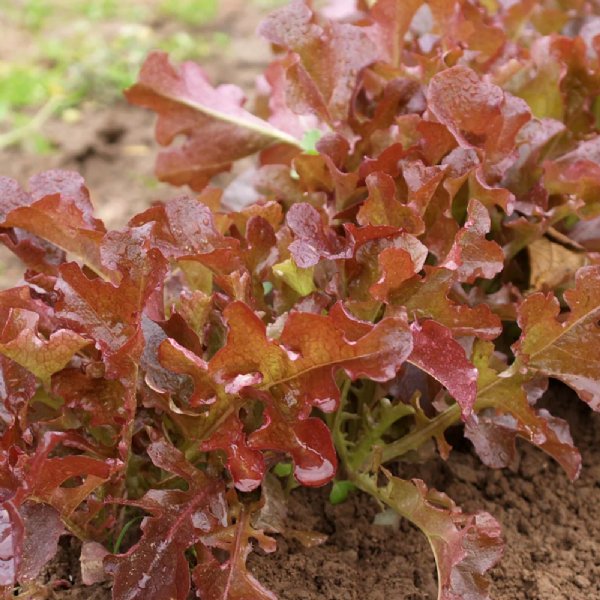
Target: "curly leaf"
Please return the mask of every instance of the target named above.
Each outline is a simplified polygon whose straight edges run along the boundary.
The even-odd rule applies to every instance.
[[[418,214],[408,205],[404,204],[398,200],[395,183],[392,177],[382,172],[376,172],[368,175],[366,179],[367,188],[369,193],[368,197],[362,205],[357,215],[357,222],[361,225],[372,225],[376,226],[385,225],[396,227],[418,236],[424,232],[424,223]]]
[[[149,446],[149,456],[156,465],[187,480],[189,491],[173,490],[150,490],[138,501],[131,503],[142,508],[151,514],[142,521],[142,538],[124,554],[110,555],[104,559],[106,570],[114,576],[113,595],[114,600],[162,599],[187,600],[190,588],[189,566],[184,552],[204,535],[223,524],[221,512],[223,508],[222,487],[218,482],[211,481],[187,462],[182,453],[162,440]]]
[[[233,302],[224,311],[229,329],[226,343],[208,363],[208,372],[201,368],[198,357],[194,358],[170,341],[162,344],[163,359],[176,371],[192,374],[201,390],[216,389],[216,402],[210,406],[204,416],[212,436],[205,441],[205,448],[223,448],[228,455],[229,467],[239,490],[257,487],[264,472],[264,464],[251,449],[278,450],[289,453],[293,457],[297,478],[307,485],[322,485],[334,476],[337,462],[330,435],[322,421],[308,417],[313,406],[328,412],[335,410],[341,396],[335,378],[336,371],[343,370],[351,379],[369,377],[377,381],[386,381],[393,378],[412,350],[412,336],[404,320],[396,317],[384,319],[375,325],[354,319],[339,305],[327,316],[296,312],[289,314],[278,341],[268,339],[266,327],[254,311],[242,302]],[[245,402],[244,398],[256,398],[264,404],[264,421],[261,427],[249,435],[247,443],[236,416],[233,421],[226,421]],[[223,433],[215,432],[214,427],[223,427],[224,422],[230,423]]]
[[[520,305],[518,323],[524,333],[513,349],[526,367],[542,374],[559,379],[571,387],[596,411],[600,410],[600,362],[596,353],[600,343],[600,266],[582,267],[577,273],[575,288],[565,291],[564,296],[570,310],[559,322],[560,305],[558,299],[552,294],[545,295],[541,293],[532,294]]]
[[[289,249],[298,267],[307,269],[315,265],[322,259],[336,260],[350,257],[350,249],[345,239],[338,236],[328,227],[324,223],[320,213],[314,207],[307,203],[296,203],[291,207],[286,216],[286,222],[296,239],[290,244]]]
[[[487,305],[482,303],[472,307],[467,304],[456,302],[452,299],[450,293],[456,277],[456,272],[440,267],[429,267],[425,266],[425,277],[414,277],[404,282],[396,291],[389,295],[388,301],[393,305],[405,307],[410,316],[417,318],[428,318],[438,322],[453,331],[454,335],[460,336],[473,335],[483,339],[493,339],[501,333],[502,329],[501,321],[490,309]]]
[[[248,445],[252,448],[266,450],[270,449],[283,451],[290,455],[294,462],[294,474],[296,478],[302,485],[316,487],[321,486],[330,481],[335,475],[337,468],[337,458],[330,432],[324,422],[316,418],[309,418],[294,422],[285,419],[273,409],[265,409],[265,424],[249,436]]]
[[[136,363],[141,352],[140,341],[140,319],[142,310],[151,295],[155,290],[164,274],[165,264],[157,255],[150,253],[146,255],[144,268],[125,263],[125,275],[120,283],[116,285],[98,278],[90,279],[76,263],[67,263],[61,266],[60,275],[56,283],[56,289],[61,295],[57,308],[57,316],[72,329],[93,339],[97,348],[103,352],[103,358],[110,373],[125,374],[132,361]],[[130,279],[130,274],[139,276],[134,280]],[[129,355],[129,361],[122,360]]]
[[[581,456],[574,446],[567,423],[560,419],[553,417],[543,410],[536,410],[532,405],[537,398],[529,398],[526,389],[532,382],[532,374],[521,374],[514,366],[507,370],[498,372],[504,365],[494,365],[493,343],[478,340],[474,346],[473,361],[479,373],[478,384],[478,396],[476,406],[480,414],[478,423],[467,423],[466,436],[471,440],[484,463],[496,468],[507,466],[512,463],[515,456],[515,438],[520,437],[536,445],[558,461],[572,480],[578,476],[581,466]]]
[[[372,37],[373,41],[381,46],[380,52],[392,66],[399,66],[402,54],[404,37],[408,30],[415,14],[422,4],[424,0],[407,0],[399,2],[398,0],[379,0],[372,6],[371,15],[374,22],[374,31]]]
[[[377,59],[377,50],[366,29],[347,23],[340,23],[323,19],[319,20],[304,0],[295,0],[288,5],[273,12],[259,27],[259,33],[273,43],[289,50],[286,73],[287,87],[287,102],[295,113],[314,113],[327,122],[333,123],[342,121],[348,116],[350,100],[357,85],[357,78],[362,69]]]
[[[211,552],[205,549],[198,564],[193,571],[193,578],[198,590],[201,600],[276,600],[276,596],[264,588],[248,571],[246,561],[251,550],[250,537],[258,537],[265,552],[273,551],[274,547],[269,543],[269,539],[253,529],[250,524],[250,513],[246,508],[242,508],[240,517],[235,525],[222,532],[207,543],[228,551],[229,557],[225,562],[221,563],[215,559]]]
[[[465,514],[445,494],[427,488],[421,480],[408,481],[392,476],[388,471],[383,470],[388,480],[386,486],[378,487],[375,481],[367,476],[361,476],[358,483],[361,488],[371,493],[402,516],[410,521],[426,535],[435,556],[438,579],[438,600],[455,600],[462,598],[472,600],[489,600],[488,590],[489,586],[484,574],[495,565],[502,556],[503,546],[500,525],[492,516],[485,512]]]
[[[106,231],[102,222],[93,216],[93,207],[82,177],[78,174],[70,171],[51,170],[31,178],[28,192],[23,191],[17,183],[7,178],[0,178],[0,227],[11,228],[20,228],[82,259],[89,267],[98,272],[103,271],[99,255],[100,244]],[[43,243],[32,239],[31,243],[38,247],[37,254],[47,250]]]
[[[463,419],[467,420],[472,411],[477,395],[477,370],[467,358],[464,349],[452,336],[450,330],[437,323],[428,320],[421,324],[415,323],[411,326],[414,337],[414,348],[408,360],[442,383],[461,408]]]
[[[42,340],[39,336],[38,331],[39,315],[27,310],[15,308],[10,311],[8,321],[5,325],[1,335],[0,352],[28,370],[48,385],[53,374],[61,370],[70,362],[74,355],[92,342],[72,331],[65,329],[60,329],[52,333],[48,340]]]
[[[261,150],[275,143],[283,143],[299,146],[298,140],[267,122],[251,114],[243,108],[244,99],[241,89],[233,85],[211,86],[201,68],[192,62],[185,62],[177,69],[170,64],[167,54],[160,52],[152,52],[142,67],[137,83],[126,91],[126,97],[130,103],[155,111],[158,115],[156,132],[158,143],[169,146],[180,133],[188,137],[184,144],[162,152],[157,159],[156,172],[159,179],[177,185],[188,185],[197,191],[203,189],[213,176],[230,168],[232,162]]]
[[[496,165],[510,154],[515,146],[516,136],[520,129],[532,116],[526,103],[521,99],[504,92],[500,87],[480,80],[474,71],[464,66],[459,65],[443,70],[432,78],[428,90],[428,109],[442,123],[447,126],[462,146],[469,148],[477,148],[483,151],[488,164]]]
[[[212,435],[210,439],[202,443],[201,449],[207,451],[221,449],[225,452],[228,458],[227,465],[238,490],[247,492],[257,488],[262,482],[266,470],[265,461],[261,452],[250,447],[247,441],[247,437],[243,430],[243,424],[235,413],[227,419],[216,432]]]
[[[491,220],[487,210],[478,200],[470,199],[468,207],[468,219],[463,227],[457,234],[453,245],[442,265],[446,268],[457,272],[458,281],[469,283],[474,283],[477,278],[491,279],[504,268],[504,255],[502,249],[495,241],[487,240],[485,236],[491,229]]]

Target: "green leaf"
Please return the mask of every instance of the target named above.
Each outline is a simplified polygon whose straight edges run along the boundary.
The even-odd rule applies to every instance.
[[[350,481],[346,480],[338,480],[333,482],[333,485],[329,495],[329,499],[330,503],[334,505],[339,504],[345,502],[350,492],[351,492],[357,489],[355,484]]]
[[[284,462],[280,462],[275,465],[272,469],[273,473],[279,477],[287,477],[293,473],[293,467],[292,463]]]
[[[321,138],[323,134],[323,132],[317,129],[310,129],[305,132],[300,144],[305,153],[313,155],[318,155],[319,153],[317,149],[316,150],[316,145]]]
[[[313,278],[314,267],[304,268],[298,267],[293,259],[291,258],[273,266],[273,273],[288,285],[301,296],[306,296],[316,290]]]

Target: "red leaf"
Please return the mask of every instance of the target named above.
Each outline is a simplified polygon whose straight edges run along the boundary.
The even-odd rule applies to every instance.
[[[0,356],[0,400],[3,402],[0,411],[1,418],[8,427],[12,427],[17,419],[20,429],[25,430],[27,426],[27,412],[29,408],[29,402],[34,395],[38,385],[36,379],[30,372],[11,360],[4,356]]]
[[[411,327],[413,334],[414,347],[408,361],[425,371],[441,383],[460,406],[463,420],[467,421],[472,412],[477,395],[477,370],[467,358],[464,350],[460,344],[453,338],[450,330],[433,321],[425,321],[421,324],[413,323]]]
[[[276,600],[276,596],[264,588],[247,570],[246,561],[251,548],[249,538],[262,533],[254,531],[250,524],[250,513],[247,509],[243,508],[236,524],[224,531],[226,543],[218,545],[229,552],[229,558],[224,562],[220,564],[209,551],[205,549],[193,573],[193,578],[198,590],[200,600]]]
[[[185,550],[196,541],[198,534],[194,529],[193,517],[208,501],[209,492],[200,493],[192,500],[188,500],[188,494],[176,491],[156,491],[152,490],[142,499],[144,507],[153,515],[142,523],[143,538],[125,554],[105,557],[105,569],[114,576],[113,597],[117,600],[135,600],[145,598],[172,598],[176,600],[186,600],[190,590],[189,566],[184,554]]]
[[[536,406],[551,376],[571,386],[593,409],[600,409],[600,370],[594,356],[600,346],[600,257],[594,254],[600,193],[599,144],[600,26],[591,17],[582,25],[576,11],[588,1],[573,0],[564,12],[532,1],[345,0],[318,12],[318,2],[295,0],[275,12],[260,28],[279,55],[260,80],[255,116],[245,109],[243,91],[232,85],[211,86],[201,68],[189,62],[174,67],[163,53],[152,53],[127,97],[157,114],[158,176],[202,192],[153,204],[120,230],[107,232],[96,218],[81,176],[54,170],[32,179],[27,192],[11,179],[0,179],[0,241],[26,264],[24,285],[0,293],[0,584],[10,596],[15,583],[29,584],[52,556],[64,525],[83,539],[82,574],[85,582],[102,581],[106,540],[129,542],[125,553],[105,557],[117,600],[187,600],[192,567],[196,594],[205,600],[273,600],[248,571],[246,560],[254,542],[270,553],[275,542],[251,524],[252,501],[261,486],[269,528],[285,533],[281,508],[271,528],[268,471],[282,460],[290,461],[297,483],[316,487],[333,479],[339,457],[344,477],[424,530],[438,562],[439,600],[488,600],[485,573],[501,555],[498,525],[486,513],[464,514],[445,495],[379,471],[379,463],[425,458],[433,440],[443,458],[450,452],[446,431],[463,419],[466,434],[487,466],[514,465],[517,437],[532,443],[556,459],[573,479],[582,465],[566,423]],[[540,294],[527,290],[543,235],[583,268]],[[239,160],[254,155],[255,163],[222,190],[207,184]],[[147,513],[136,538],[119,536],[120,528],[136,522],[138,510]],[[522,332],[509,359],[503,355],[518,325]]]
[[[67,455],[68,448],[76,448],[86,451],[93,451],[93,447],[75,433],[47,432],[35,440],[37,444],[29,455],[12,442],[9,435],[5,434],[3,438],[2,461],[2,482],[3,492],[1,512],[10,529],[4,532],[2,559],[7,561],[0,573],[1,585],[12,585],[17,578],[24,580],[34,578],[39,570],[52,556],[56,550],[56,543],[63,530],[62,523],[49,506],[30,504],[28,500],[52,505],[63,519],[71,519],[71,514],[86,497],[123,466],[116,460],[101,460],[84,455]],[[83,482],[80,486],[60,487],[64,482],[73,477],[81,478]],[[64,456],[48,458],[50,454],[58,445],[62,445],[61,452]]]
[[[16,309],[21,309],[35,313],[40,317],[39,326],[43,333],[47,334],[54,329],[56,325],[53,310],[38,298],[32,295],[32,289],[27,286],[20,286],[9,289],[0,291],[0,320],[5,323],[11,310]]]
[[[51,376],[65,367],[71,360],[75,354],[91,342],[74,332],[66,329],[61,329],[52,333],[48,340],[42,340],[38,334],[39,315],[24,309],[15,308],[11,310],[1,335],[0,352],[28,370],[45,383],[49,384]]]
[[[58,543],[60,536],[66,533],[64,526],[57,511],[49,505],[27,502],[21,506],[20,511],[24,526],[24,537],[21,561],[18,574],[18,581],[23,582],[35,579],[41,570],[55,555],[58,549]]]
[[[158,348],[158,355],[160,363],[166,368],[174,372],[188,375],[193,379],[195,388],[194,393],[189,400],[190,407],[199,407],[203,405],[209,405],[215,402],[216,398],[216,386],[211,377],[208,371],[208,364],[193,353],[171,339],[167,339],[162,342]]]
[[[500,246],[494,241],[487,240],[485,236],[491,228],[491,221],[487,209],[478,200],[470,199],[468,209],[468,219],[462,229],[457,233],[455,241],[451,249],[441,266],[451,270],[456,270],[459,282],[474,283],[477,278],[491,279],[504,268],[504,255]]]
[[[423,0],[409,0],[402,2],[395,0],[379,0],[372,6],[371,17],[375,23],[374,32],[372,36],[373,41],[381,46],[380,56],[393,66],[399,67],[406,33],[416,12],[423,3]]]
[[[217,228],[214,216],[209,207],[201,202],[204,196],[212,193],[209,188],[197,199],[186,196],[177,197],[164,204],[156,205],[130,220],[132,225],[142,226],[154,222],[152,243],[166,258],[196,260],[219,272],[229,273],[242,267],[239,249],[239,241],[231,237],[224,236]]]
[[[174,600],[187,600],[190,588],[189,566],[184,552],[206,534],[223,522],[220,507],[223,501],[221,486],[205,477],[185,460],[182,453],[164,442],[156,442],[149,449],[149,454],[155,464],[187,479],[190,484],[190,490],[186,492],[178,490],[151,490],[140,500],[135,503],[151,514],[142,521],[142,538],[124,554],[110,555],[105,558],[105,566],[108,572],[114,576],[113,595],[114,600],[125,600],[170,598]]]
[[[2,243],[22,261],[24,265],[33,270],[55,276],[60,265],[66,261],[66,252],[53,244],[42,239],[22,229],[14,228],[5,233],[0,233],[0,239]]]
[[[8,187],[7,193],[2,195],[2,204],[0,204],[0,214],[6,213],[0,222],[0,227],[14,227],[21,228],[79,257],[91,268],[99,272],[102,270],[99,258],[99,246],[105,231],[103,223],[93,217],[93,210],[88,191],[81,176],[74,172],[56,170],[44,172],[29,181],[30,193],[25,193],[13,180],[0,181],[0,191]]]
[[[448,496],[433,489],[428,489],[422,481],[417,479],[409,481],[393,477],[389,472],[384,470],[389,482],[386,486],[378,488],[373,480],[365,479],[366,489],[421,530],[427,537],[435,556],[438,576],[438,600],[455,600],[459,598],[468,598],[472,600],[489,600],[488,592],[489,584],[483,575],[498,562],[503,552],[503,543],[500,526],[492,516],[485,512],[470,514],[463,513]]]
[[[484,464],[492,468],[516,467],[517,456],[516,438],[519,437],[530,440],[559,462],[572,481],[578,477],[581,467],[581,455],[574,446],[567,421],[551,416],[545,409],[540,409],[534,414],[532,410],[528,418],[515,419],[511,414],[479,415],[477,423],[467,423],[464,435],[471,440],[478,455]]]
[[[247,376],[252,376],[248,381],[250,385],[260,382],[269,382],[278,379],[285,371],[285,364],[288,359],[284,350],[275,343],[267,338],[266,329],[264,324],[254,311],[242,302],[233,302],[227,306],[223,313],[228,326],[228,332],[225,346],[218,351],[209,362],[209,371],[215,379],[223,384],[232,383],[237,380],[242,386],[246,380]],[[235,389],[239,392],[240,386],[235,385]]]
[[[94,427],[99,427],[108,425],[119,428],[123,425],[126,419],[126,415],[123,404],[123,399],[125,395],[125,390],[122,382],[87,375],[75,368],[63,370],[52,378],[52,393],[64,400],[65,406],[74,411],[83,420],[89,419],[89,424]]]
[[[474,422],[468,423],[466,433],[485,464],[496,467],[509,465],[515,454],[515,437],[520,437],[538,446],[561,464],[571,479],[575,479],[578,475],[581,467],[581,456],[574,446],[566,422],[553,417],[543,410],[536,411],[532,405],[538,397],[529,398],[525,390],[526,385],[531,384],[532,374],[520,374],[516,365],[498,374],[498,366],[501,370],[505,365],[495,365],[493,353],[494,349],[491,343],[478,341],[474,346],[473,361],[479,372],[477,406],[481,415],[479,424]]]
[[[335,475],[337,468],[337,459],[330,432],[325,424],[320,419],[312,418],[294,422],[286,421],[273,410],[266,409],[264,414],[265,422],[263,426],[249,436],[248,445],[252,448],[264,450],[279,450],[285,452],[291,456],[294,462],[294,475],[301,484],[307,486],[321,486],[329,482]]]
[[[395,183],[391,176],[379,172],[368,175],[366,179],[369,195],[358,212],[357,221],[360,225],[371,225],[376,226],[387,225],[399,228],[412,234],[419,235],[424,232],[424,223],[418,214],[410,207],[400,202],[397,198]]]
[[[167,264],[162,254],[152,247],[152,237],[149,226],[143,227],[131,227],[116,231],[112,231],[106,234],[101,244],[101,259],[104,266],[115,272],[113,281],[129,280],[132,295],[137,294],[138,301],[142,306],[145,301],[163,282]]]
[[[449,170],[446,165],[427,166],[421,161],[416,160],[412,161],[401,161],[402,173],[407,187],[408,195],[408,203],[419,215],[424,215],[428,206],[436,191],[438,186],[445,176],[450,177]],[[442,127],[438,124],[421,121],[419,127],[423,129],[427,128]],[[436,137],[444,134],[434,129]]]
[[[544,173],[543,183],[550,194],[572,194],[583,200],[587,204],[583,211],[588,212],[589,216],[596,216],[598,212],[598,194],[600,190],[600,168],[598,164],[598,158],[600,154],[600,140],[597,136],[587,140],[580,142],[576,148],[554,160],[545,161],[543,165]]]
[[[102,352],[109,373],[119,374],[127,370],[127,364],[123,362],[123,352],[136,356],[141,350],[135,348],[139,331],[138,320],[148,292],[142,289],[126,278],[117,286],[98,278],[90,280],[75,263],[67,263],[60,268],[60,276],[56,284],[56,290],[61,293],[61,298],[57,304],[57,316],[72,329],[93,339],[96,345]]]
[[[245,99],[241,90],[234,85],[211,86],[201,68],[192,62],[185,62],[177,69],[170,64],[166,53],[154,52],[148,56],[141,70],[137,83],[126,91],[128,102],[154,110],[158,115],[156,134],[158,142],[162,145],[169,145],[180,133],[188,137],[183,145],[164,151],[159,155],[156,166],[156,172],[159,179],[177,185],[187,184],[198,191],[204,188],[213,176],[230,168],[232,162],[249,155],[277,142],[298,145],[298,140],[242,108]]]
[[[351,379],[367,377],[377,381],[385,381],[393,378],[412,349],[411,335],[405,322],[399,318],[387,318],[374,325],[356,320],[339,307],[328,316],[295,311],[289,315],[278,342],[267,339],[265,326],[250,308],[239,302],[233,302],[224,312],[228,321],[229,331],[226,344],[208,364],[214,381],[219,381],[231,394],[244,388],[249,396],[255,395],[265,403],[265,425],[249,436],[248,447],[276,449],[291,453],[295,463],[299,480],[308,485],[321,485],[333,477],[336,463],[335,454],[328,431],[322,422],[307,417],[313,405],[325,411],[334,411],[340,398],[334,375],[336,371],[342,368]],[[229,459],[232,472],[259,474],[260,468],[256,459],[245,452],[237,465],[237,453],[242,451],[244,446],[241,432],[234,437],[239,448],[230,450]],[[219,437],[218,447],[228,449]]]
[[[291,207],[286,216],[286,222],[297,239],[290,244],[289,249],[297,265],[302,268],[308,268],[315,265],[322,259],[336,260],[350,257],[350,250],[346,241],[337,235],[323,223],[322,217],[314,207],[306,203],[298,203]]]
[[[400,286],[405,281],[411,278],[416,272],[415,266],[409,253],[405,250],[398,248],[386,248],[379,254],[378,258],[380,274],[378,281],[370,286],[369,291],[374,298],[383,302],[387,300],[389,294]]]
[[[70,515],[89,494],[108,480],[112,474],[120,466],[114,461],[109,462],[82,455],[71,455],[66,457],[48,458],[43,459],[43,465],[31,485],[30,493],[37,499],[51,504],[66,517]],[[86,479],[80,486],[62,488],[61,484],[73,477],[82,477]]]
[[[365,29],[344,23],[339,23],[322,19],[318,22],[308,5],[302,0],[294,0],[291,4],[275,11],[264,20],[258,31],[271,42],[289,50],[287,65],[287,102],[295,113],[312,113],[333,124],[347,118],[350,100],[357,85],[357,79],[361,70],[378,58],[376,48]]]
[[[247,442],[242,423],[237,415],[231,415],[221,426],[219,430],[212,435],[210,439],[201,444],[201,449],[207,451],[221,449],[228,455],[227,466],[238,490],[245,492],[251,491],[261,485],[266,469],[264,459],[261,452],[252,449]]]
[[[283,344],[300,355],[292,368],[303,377],[312,370],[322,368],[330,373],[333,368],[342,368],[350,378],[367,377],[375,381],[386,381],[393,378],[412,349],[412,341],[405,321],[400,318],[385,318],[374,325],[363,322],[364,332],[360,338],[349,341],[335,316],[334,310],[334,318],[306,313],[294,312],[289,315],[280,339]],[[361,323],[346,313],[347,320],[357,323]],[[318,374],[313,371],[312,378]]]
[[[443,51],[450,53],[456,52],[460,55],[464,53],[466,62],[470,62],[475,67],[481,68],[481,65],[486,65],[499,53],[506,43],[506,35],[499,23],[490,14],[483,6],[466,2],[453,3],[442,0],[430,0],[430,8],[436,23],[434,31],[443,37]]]
[[[449,129],[463,147],[482,149],[488,165],[496,166],[513,151],[518,130],[531,118],[530,110],[524,101],[504,92],[501,88],[490,83],[482,82],[474,72],[463,66],[454,66],[435,75],[430,82],[428,92],[428,108],[435,117]]]
[[[268,105],[270,113],[268,121],[275,127],[284,131],[298,139],[302,139],[306,128],[300,116],[294,113],[287,104],[286,95],[286,72],[289,61],[283,60],[275,60],[267,66],[264,74],[265,96],[268,96]]]
[[[501,320],[484,303],[473,307],[453,301],[449,296],[456,274],[444,268],[430,267],[425,267],[425,276],[421,278],[413,278],[407,281],[392,295],[391,302],[396,305],[405,307],[409,315],[423,319],[431,319],[443,325],[451,330],[455,336],[463,336],[474,335],[483,339],[494,339],[502,332]]]
[[[594,356],[600,342],[600,329],[598,325],[600,317],[600,266],[583,267],[577,272],[575,288],[565,291],[564,296],[570,310],[559,322],[560,305],[558,300],[553,294],[545,295],[541,293],[532,294],[519,307],[518,323],[523,332],[521,338],[513,348],[526,368],[559,379],[576,390],[580,397],[595,410],[600,410],[600,368],[598,362],[590,358]]]

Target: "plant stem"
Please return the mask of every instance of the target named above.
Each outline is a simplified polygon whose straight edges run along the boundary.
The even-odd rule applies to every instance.
[[[341,429],[343,422],[343,414],[346,404],[348,392],[350,388],[351,382],[349,378],[345,378],[340,390],[340,404],[335,416],[332,427],[332,432],[334,444],[340,457],[345,464],[349,463],[349,458],[347,450],[345,438]]]
[[[460,421],[461,416],[460,405],[454,404],[438,415],[423,427],[412,432],[392,443],[385,446],[382,450],[382,462],[387,462],[403,455],[412,450],[416,450],[432,437],[439,433],[443,433],[446,429]]]
[[[352,468],[356,469],[367,463],[373,447],[381,438],[384,433],[397,421],[403,417],[414,413],[414,409],[410,406],[403,404],[398,404],[388,409],[385,414],[373,429],[366,435],[361,440],[352,453],[350,460]]]
[[[117,539],[114,544],[113,549],[113,554],[118,554],[122,543],[125,536],[127,532],[134,523],[143,519],[145,516],[136,516],[129,520],[122,528]]]
[[[460,422],[461,418],[461,407],[455,403],[432,419],[424,426],[410,433],[398,440],[387,445],[383,448],[381,457],[383,463],[393,460],[402,456],[408,452],[417,449],[428,440],[438,434],[442,434],[446,429]],[[478,391],[478,398],[473,409],[474,413],[478,412],[486,408],[497,407],[497,401],[492,397],[485,397],[485,394],[489,392],[492,388],[500,383],[503,380],[499,377]],[[511,371],[511,366],[505,370],[505,374]]]

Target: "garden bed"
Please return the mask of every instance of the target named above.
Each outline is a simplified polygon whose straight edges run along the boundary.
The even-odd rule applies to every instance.
[[[396,474],[405,479],[418,478],[449,495],[466,513],[486,510],[500,522],[506,541],[505,558],[488,573],[492,583],[490,597],[495,600],[587,600],[600,594],[600,417],[565,387],[555,382],[538,406],[569,422],[575,446],[582,452],[583,464],[580,477],[572,483],[560,466],[538,448],[520,442],[517,462],[511,469],[495,470],[485,467],[457,428],[448,431],[454,449],[447,462],[438,457],[421,464],[401,463]],[[379,509],[374,499],[359,491],[351,492],[347,500],[334,506],[329,500],[329,486],[318,489],[294,489],[289,499],[287,528],[325,534],[325,542],[307,549],[292,535],[276,535],[278,550],[269,556],[259,550],[249,558],[250,571],[282,600],[384,600],[395,598],[406,600],[435,600],[437,592],[435,563],[425,536],[405,520],[385,526],[372,523]],[[51,117],[42,130],[56,151],[39,156],[17,146],[0,152],[3,174],[25,183],[29,176],[51,168],[76,170],[84,176],[97,209],[96,215],[110,228],[122,227],[131,216],[142,211],[154,201],[177,197],[181,191],[154,181],[152,171],[156,151],[152,115],[118,100],[108,106],[82,105],[77,123]],[[80,542],[63,536],[57,556],[42,570],[33,599],[108,600],[111,596],[109,581],[85,587],[81,582],[79,562]],[[248,88],[265,59],[265,44],[257,48],[255,58],[232,62],[227,57],[210,62],[207,70],[217,79],[232,81]],[[246,40],[254,39],[254,26],[259,14],[240,21],[231,10],[226,20],[214,26],[221,28],[228,22],[237,47],[228,56],[243,53]],[[0,251],[0,289],[15,284],[23,269],[3,247]]]
[[[590,600],[600,593],[600,415],[593,413],[565,388],[559,386],[546,404],[553,413],[569,421],[575,443],[583,454],[582,476],[572,484],[557,464],[540,451],[526,444],[521,445],[517,471],[487,469],[471,452],[468,443],[459,443],[447,464],[440,460],[407,470],[406,475],[421,477],[444,490],[467,511],[486,509],[500,521],[506,540],[505,557],[491,573],[493,600]],[[250,565],[252,572],[283,600],[389,600],[432,600],[436,599],[435,564],[425,537],[404,520],[397,529],[372,524],[377,507],[371,498],[361,493],[352,494],[345,503],[333,506],[328,501],[328,489],[293,491],[289,505],[290,527],[324,533],[328,540],[320,546],[306,549],[296,540],[278,536],[278,549],[274,555],[254,555]],[[59,553],[38,579],[51,600],[110,600],[110,589],[105,583],[89,587],[80,584],[78,542],[64,539]]]

